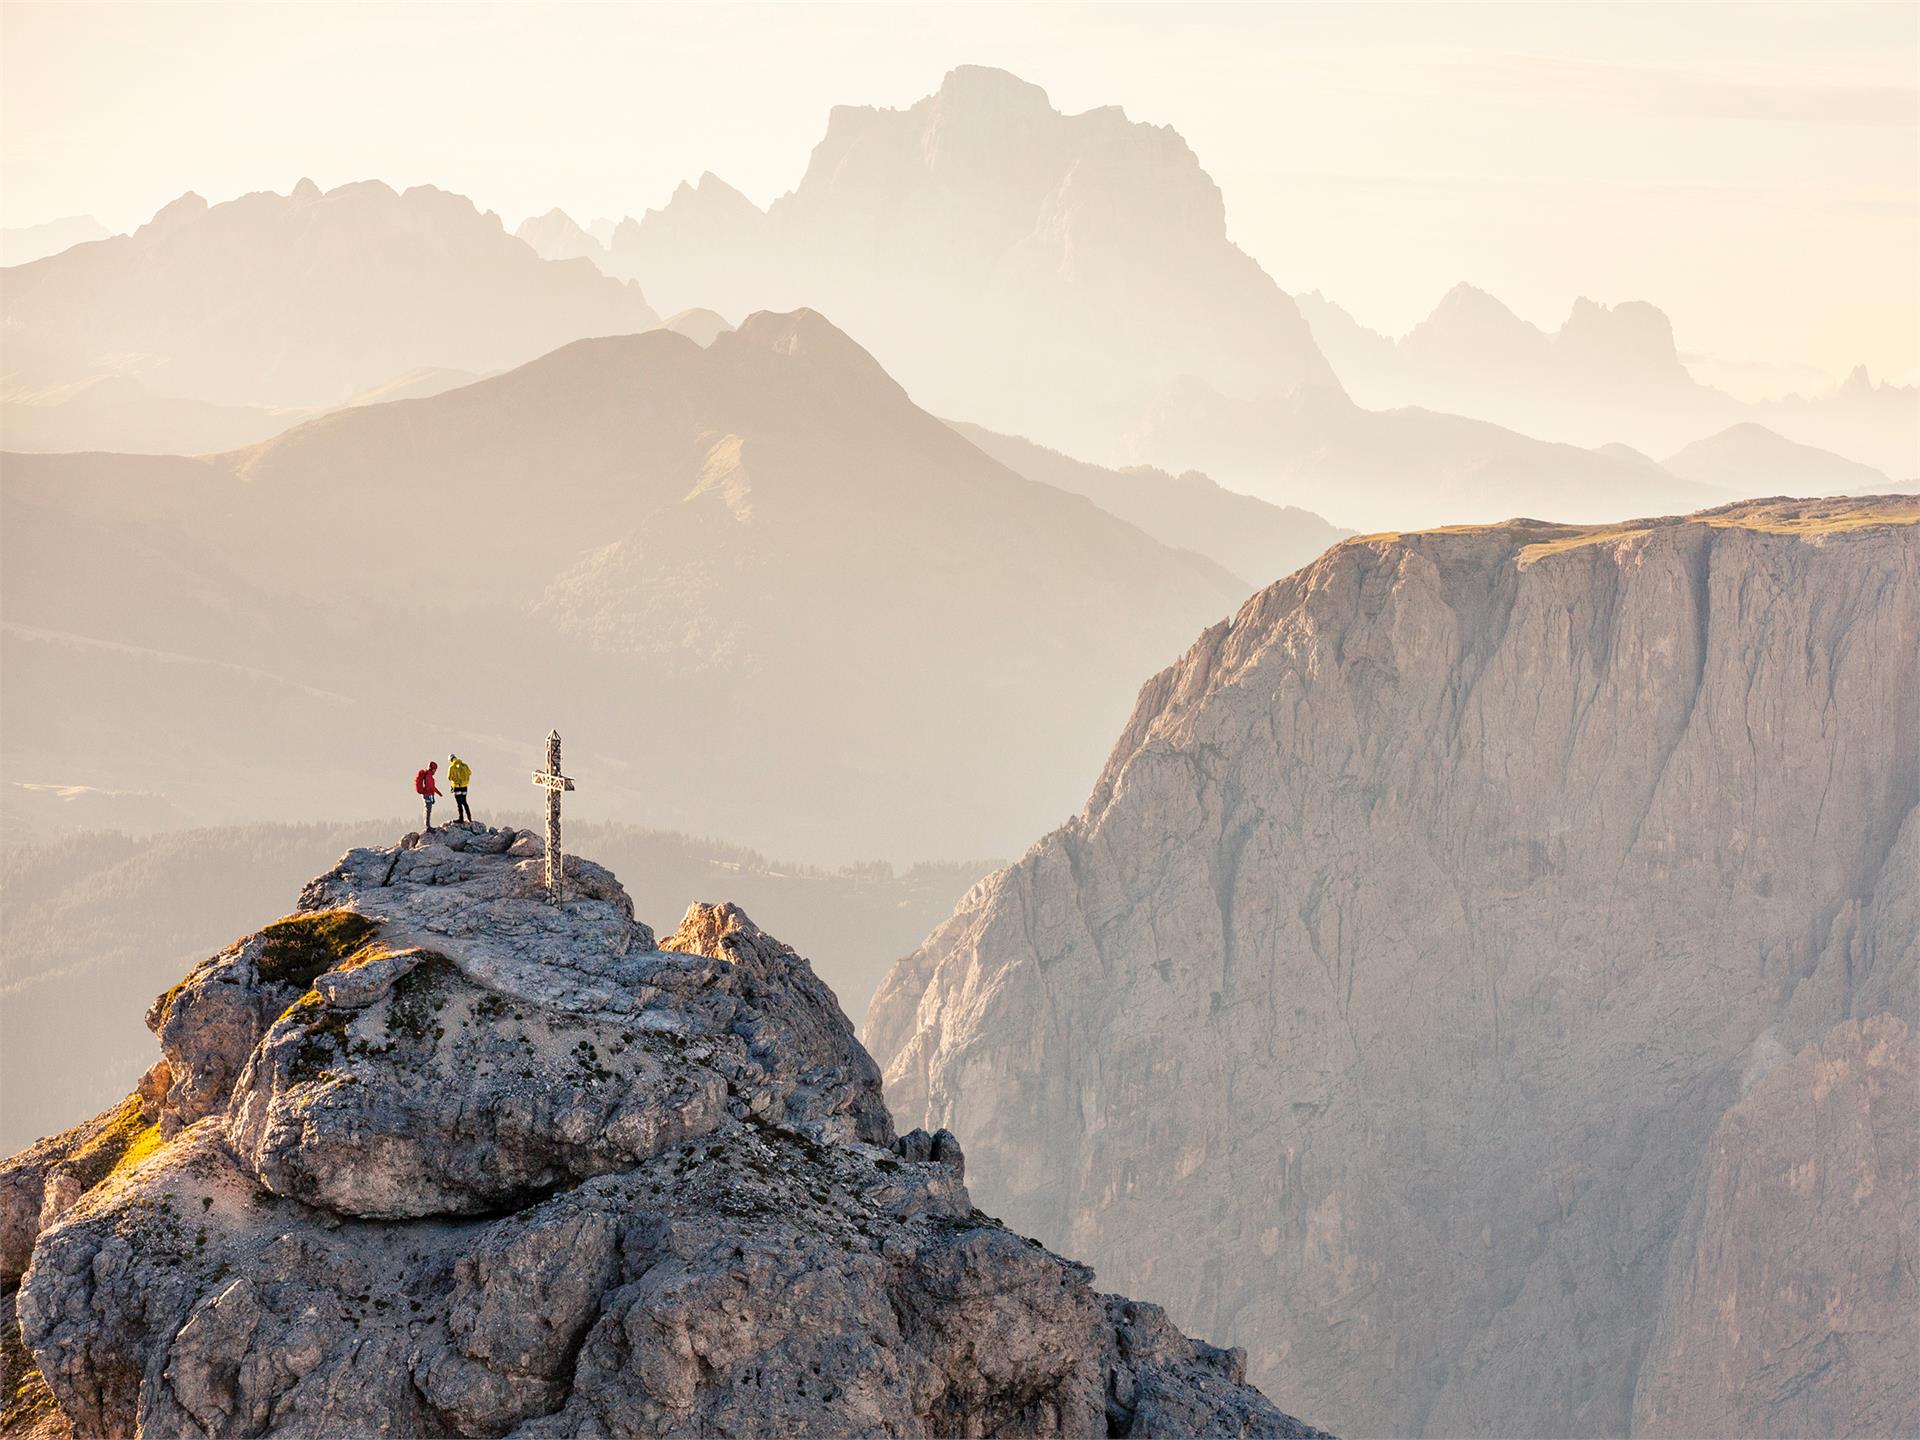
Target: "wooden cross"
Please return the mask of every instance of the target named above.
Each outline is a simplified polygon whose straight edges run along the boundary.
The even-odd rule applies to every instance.
[[[532,777],[533,783],[547,790],[545,877],[549,903],[559,904],[563,897],[561,833],[561,792],[575,789],[573,780],[561,772],[561,738],[556,729],[547,738],[547,769],[534,771]]]

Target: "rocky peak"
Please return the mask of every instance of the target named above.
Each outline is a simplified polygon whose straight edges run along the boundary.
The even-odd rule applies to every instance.
[[[150,1007],[164,1057],[125,1104],[0,1166],[0,1279],[36,1371],[25,1382],[78,1433],[785,1434],[1314,1434],[1244,1385],[1244,1357],[1185,1338],[1157,1308],[1093,1292],[1091,1273],[1021,1238],[972,1207],[958,1141],[946,1131],[895,1136],[872,1061],[809,964],[730,904],[696,904],[661,944],[608,870],[567,855],[564,904],[547,903],[537,835],[458,824],[346,856],[303,889],[297,910],[204,962]]]
[[[1432,313],[1406,336],[1402,343],[1413,357],[1427,352],[1464,363],[1534,363],[1545,349],[1548,337],[1536,327],[1523,320],[1495,296],[1463,281],[1449,290]]]
[[[1052,108],[1045,89],[1001,68],[974,64],[961,64],[947,73],[933,99],[950,107],[985,106],[999,109],[1021,107],[1038,113]]]
[[[1617,369],[1636,376],[1661,375],[1684,368],[1679,360],[1670,319],[1660,308],[1643,301],[1628,301],[1607,307],[1583,296],[1576,299],[1568,318],[1556,336],[1558,345],[1572,357],[1595,366]]]
[[[766,216],[748,197],[711,172],[704,172],[695,183],[680,182],[663,208],[646,210],[640,220],[626,217],[614,228],[608,247],[613,253],[646,252],[650,246],[682,242],[691,230],[696,237],[711,232],[753,234]]]
[[[1054,108],[1045,90],[1001,69],[968,65],[949,72],[939,90],[902,111],[863,106],[836,106],[799,187],[772,206],[774,218],[816,217],[849,203],[876,216],[891,213],[918,227],[934,214],[964,228],[943,243],[989,251],[1021,242],[1043,245],[1075,213],[1088,222],[1077,243],[1114,244],[1114,228],[1133,226],[1152,239],[1167,228],[1192,226],[1211,244],[1225,244],[1224,203],[1186,142],[1170,128],[1132,122],[1114,105],[1069,116]]]
[[[543,215],[526,219],[513,231],[516,237],[526,242],[545,259],[561,260],[585,257],[592,258],[602,252],[603,246],[565,212],[557,207]]]
[[[156,212],[149,225],[140,229],[161,231],[188,223],[205,215],[210,207],[207,200],[196,192],[188,191]]]
[[[803,308],[788,313],[761,311],[749,315],[738,327],[717,334],[707,347],[717,361],[739,367],[747,374],[760,374],[770,363],[781,372],[830,392],[844,403],[847,397],[879,397],[888,405],[908,404],[905,392],[865,348],[817,311]]]
[[[1870,395],[1882,388],[1873,381],[1868,367],[1864,364],[1857,364],[1850,372],[1839,388],[1842,393],[1861,395]]]

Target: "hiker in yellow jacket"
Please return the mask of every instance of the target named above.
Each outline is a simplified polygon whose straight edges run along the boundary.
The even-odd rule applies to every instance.
[[[471,822],[473,818],[468,803],[468,788],[472,773],[469,765],[456,754],[450,754],[446,778],[458,807],[456,820]]]

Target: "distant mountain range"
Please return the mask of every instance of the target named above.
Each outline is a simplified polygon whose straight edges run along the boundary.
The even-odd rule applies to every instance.
[[[84,245],[8,270],[0,298],[10,390],[71,385],[110,376],[135,379],[154,393],[200,404],[311,409],[337,405],[410,371],[431,367],[484,373],[524,362],[572,339],[644,329],[658,318],[635,286],[612,280],[588,262],[545,262],[465,198],[425,186],[399,193],[375,180],[322,191],[304,180],[288,196],[261,192],[213,206],[189,192],[132,234]]]
[[[1234,488],[1308,505],[1346,524],[1399,526],[1531,514],[1590,520],[1709,504],[1726,496],[1569,453],[1619,443],[1662,454],[1736,423],[1753,421],[1900,475],[1920,474],[1912,391],[1850,382],[1849,394],[1749,406],[1694,380],[1680,358],[1667,317],[1651,304],[1578,302],[1557,334],[1539,331],[1482,290],[1457,286],[1428,320],[1399,342],[1366,328],[1317,293],[1287,300],[1259,266],[1227,241],[1221,194],[1174,131],[1130,122],[1112,107],[1070,117],[1054,110],[1041,90],[1001,71],[963,66],[934,94],[903,111],[837,107],[798,187],[763,211],[712,173],[679,187],[665,207],[619,223],[604,245],[556,210],[519,232],[548,256],[587,256],[672,306],[824,305],[859,331],[923,404],[1102,463],[1148,460],[1175,471],[1197,465]]]
[[[0,229],[0,268],[21,265],[67,250],[75,245],[106,238],[112,233],[91,215],[62,218],[29,226]]]
[[[1233,394],[1339,389],[1296,307],[1251,258],[1226,239],[1223,196],[1172,129],[1131,122],[1116,106],[1062,116],[1041,89],[999,70],[964,65],[949,74],[937,93],[903,111],[837,106],[798,186],[764,212],[712,174],[677,190],[667,206],[616,228],[607,260],[618,274],[638,276],[666,309],[703,304],[727,313],[804,304],[823,310],[861,336],[922,405],[1104,459],[1132,418],[1182,376],[1201,373]]]
[[[1067,814],[1140,679],[1250,592],[1254,581],[1148,534],[1078,495],[1023,478],[914,405],[866,351],[816,313],[759,314],[705,346],[672,330],[577,342],[510,372],[427,398],[338,410],[251,448],[196,460],[108,455],[8,456],[3,490],[7,780],[159,793],[197,821],[406,811],[409,776],[427,756],[457,747],[474,762],[490,804],[524,790],[527,753],[557,724],[589,785],[586,813],[737,835],[815,859],[1006,852],[1022,831]],[[1276,516],[1268,530],[1289,565],[1329,532],[1312,516]]]
[[[1175,476],[1147,466],[1115,470],[1080,461],[1024,439],[1001,435],[964,422],[954,422],[955,429],[986,453],[1030,479],[1088,498],[1105,510],[1131,522],[1163,542],[1210,558],[1255,588],[1302,567],[1351,532],[1332,526],[1310,511],[1278,506],[1222,487],[1197,471]]]
[[[1432,314],[1398,340],[1362,325],[1339,305],[1313,291],[1296,298],[1316,338],[1351,397],[1368,408],[1425,407],[1489,420],[1541,438],[1596,448],[1616,441],[1660,454],[1737,423],[1763,422],[1797,441],[1824,447],[1907,479],[1920,475],[1920,397],[1915,388],[1872,384],[1862,369],[1833,393],[1748,404],[1695,380],[1680,356],[1667,315],[1644,301],[1605,306],[1581,297],[1559,330],[1550,334],[1522,319],[1487,292],[1462,283],[1447,294]]]
[[[679,187],[665,207],[619,223],[604,245],[559,211],[528,222],[519,233],[549,257],[588,255],[614,276],[637,279],[665,308],[704,304],[728,313],[809,303],[853,327],[923,405],[1102,464],[1150,463],[1174,473],[1197,467],[1231,488],[1315,510],[1346,526],[1389,527],[1538,514],[1585,521],[1696,508],[1727,495],[1589,449],[1636,433],[1627,420],[1579,446],[1545,444],[1468,402],[1378,414],[1363,384],[1343,392],[1341,336],[1319,341],[1295,304],[1252,259],[1228,241],[1223,196],[1174,130],[1129,121],[1116,107],[1065,116],[1036,87],[1000,70],[961,66],[930,96],[903,111],[837,107],[799,185],[763,211],[712,173]],[[1629,367],[1635,350],[1657,349],[1666,324],[1650,306],[1586,307],[1575,317],[1575,347],[1590,366]],[[1741,418],[1704,411],[1675,445]],[[1691,384],[1675,360],[1668,383]]]
[[[558,209],[523,223],[515,235],[464,199],[422,186],[400,195],[378,182],[244,197],[215,207],[186,195],[133,235],[81,246],[8,272],[4,303],[9,372],[0,383],[7,448],[205,451],[258,442],[290,423],[422,372],[495,373],[578,337],[643,330],[658,319],[635,280],[668,311],[815,307],[848,326],[925,407],[1109,467],[1148,463],[1173,475],[1198,468],[1225,486],[1370,530],[1535,515],[1585,522],[1684,510],[1773,487],[1714,488],[1613,452],[1615,442],[1657,455],[1747,421],[1903,476],[1915,474],[1912,393],[1855,379],[1836,397],[1747,408],[1689,377],[1664,316],[1650,305],[1580,305],[1554,336],[1525,324],[1490,296],[1463,286],[1403,341],[1374,334],[1316,295],[1297,304],[1227,238],[1224,199],[1179,135],[1106,108],[1065,116],[1036,87],[1002,71],[963,66],[907,110],[837,107],[798,187],[763,211],[710,173],[640,218],[583,226]]]
[[[1914,477],[1899,482],[1876,469],[1811,446],[1799,444],[1755,422],[1743,422],[1686,446],[1660,462],[1665,470],[1685,478],[1730,489],[1740,487],[1784,493],[1868,495],[1920,488]]]

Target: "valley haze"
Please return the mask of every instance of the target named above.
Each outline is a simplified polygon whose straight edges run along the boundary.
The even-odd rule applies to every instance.
[[[0,1437],[427,1436],[1894,1437],[1920,1423],[1920,184],[1920,11],[1897,6],[187,7],[16,2],[0,18],[0,1257]]]

